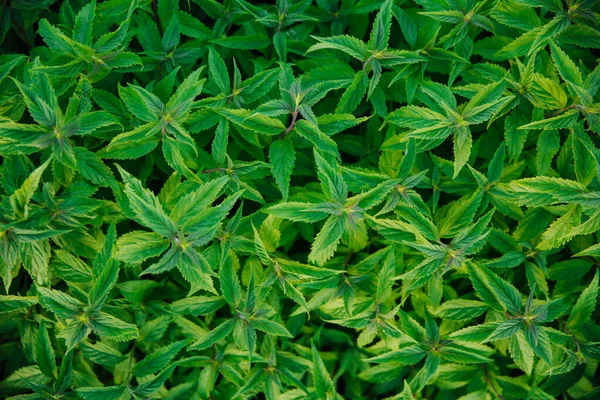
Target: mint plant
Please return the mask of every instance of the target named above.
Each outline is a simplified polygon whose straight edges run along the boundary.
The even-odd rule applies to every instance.
[[[600,399],[599,261],[600,257],[600,30],[599,3],[587,0],[450,1],[446,0],[279,0],[273,3],[241,0],[74,0],[0,1],[0,398],[111,400],[140,399]]]

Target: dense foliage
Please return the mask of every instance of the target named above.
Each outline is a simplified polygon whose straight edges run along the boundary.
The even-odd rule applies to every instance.
[[[273,4],[243,0],[116,0],[98,1],[14,0],[0,2],[0,397],[15,399],[375,399],[600,399],[600,331],[598,310],[600,243],[600,69],[595,53],[600,47],[600,5],[596,0],[280,0]]]

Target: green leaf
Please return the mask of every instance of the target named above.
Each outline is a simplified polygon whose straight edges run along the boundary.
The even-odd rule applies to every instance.
[[[221,266],[220,273],[221,292],[224,298],[229,305],[236,308],[241,302],[241,287],[237,276],[233,269],[233,264],[230,256],[226,256]]]
[[[469,1],[321,0],[260,2],[201,0],[19,1],[0,1],[0,271],[4,292],[0,297],[0,397],[14,399],[329,399],[528,399],[599,398],[594,368],[600,359],[596,322],[599,285],[600,233],[600,102],[600,69],[594,57],[600,48],[597,2],[546,0]]]
[[[509,349],[511,356],[517,365],[525,372],[530,375],[532,371],[534,362],[534,354],[533,350],[526,340],[522,332],[517,332],[517,334],[509,338]]]
[[[471,154],[472,140],[471,132],[468,128],[464,127],[462,129],[458,129],[454,136],[454,154],[455,158],[454,165],[454,173],[453,178],[456,178],[461,170],[467,162]]]
[[[107,387],[82,387],[75,390],[78,395],[85,400],[117,400],[121,398],[124,394],[126,392],[127,388],[123,386],[109,386]]]
[[[229,88],[231,82],[229,76],[225,63],[218,53],[213,48],[209,48],[209,55],[208,59],[209,65],[209,73],[211,79],[223,93],[227,92]]]
[[[450,320],[466,320],[476,318],[485,312],[489,307],[483,302],[471,300],[456,299],[444,302],[436,311],[437,317],[446,318]]]
[[[255,249],[256,253],[263,264],[267,266],[272,267],[275,263],[272,258],[271,258],[267,249],[263,242],[259,233],[253,225],[254,237]]]
[[[386,121],[393,124],[404,127],[416,129],[431,126],[438,124],[446,119],[443,115],[432,110],[426,108],[415,106],[407,106],[398,109],[388,115]]]
[[[346,184],[343,179],[342,175],[338,172],[336,167],[332,165],[322,157],[316,149],[315,149],[314,153],[317,169],[317,173],[323,191],[330,201],[340,203],[344,203],[348,195],[348,189]]]
[[[90,327],[84,323],[85,319],[81,316],[78,320],[74,320],[69,323],[58,335],[58,337],[64,338],[67,346],[67,350],[72,350],[81,342],[87,338],[91,331]]]
[[[352,82],[343,94],[335,110],[336,114],[351,113],[356,109],[361,102],[367,90],[369,81],[365,72],[361,69],[355,76]]]
[[[488,357],[494,351],[483,346],[475,346],[471,343],[466,343],[463,345],[454,342],[443,348],[440,352],[441,359],[445,361],[461,364],[481,364],[493,361]]]
[[[38,303],[38,298],[31,296],[20,296],[6,295],[2,295],[0,298],[0,313],[5,313],[29,307]]]
[[[273,41],[275,49],[278,55],[281,62],[285,62],[287,57],[287,38],[286,33],[279,31],[273,35]]]
[[[486,304],[495,309],[508,311],[514,315],[520,314],[522,306],[522,296],[514,286],[502,279],[485,268],[476,266],[472,263],[468,263],[467,266],[470,278],[474,288],[478,294]]]
[[[560,148],[560,138],[558,130],[544,130],[539,136],[537,144],[536,166],[538,174],[542,175],[546,175],[551,165],[552,160]]]
[[[2,386],[4,387],[20,389],[29,389],[33,385],[42,385],[48,382],[49,380],[40,370],[37,366],[27,366],[18,369],[11,374],[4,380],[2,382]]]
[[[211,40],[211,43],[217,44],[224,47],[232,49],[248,50],[257,49],[255,50],[262,49],[270,45],[270,41],[264,34],[257,34],[233,36],[224,37]]]
[[[312,37],[319,42],[311,46],[306,52],[311,52],[324,49],[332,49],[339,50],[363,62],[368,56],[368,50],[367,45],[354,37],[346,35],[342,36],[336,36],[324,38],[318,37]]]
[[[213,110],[233,123],[251,131],[267,135],[277,135],[281,133],[285,130],[285,127],[281,121],[261,114],[254,113],[250,110],[240,109],[236,110],[232,109],[216,108]]]
[[[168,367],[164,369],[156,376],[149,380],[145,381],[141,384],[133,391],[136,396],[145,397],[149,397],[161,388],[161,387],[170,376],[173,372],[177,365],[173,364]]]
[[[579,195],[586,192],[585,186],[575,181],[560,178],[546,177],[534,177],[521,179],[511,182],[511,189],[517,194],[519,203],[531,206],[539,206],[552,204],[554,202],[566,201]]]
[[[82,342],[79,346],[79,348],[87,359],[97,364],[108,366],[114,366],[126,360],[126,357],[114,348],[101,342],[96,342],[94,345],[86,342]]]
[[[72,319],[76,318],[83,313],[84,304],[78,300],[65,293],[56,290],[39,287],[38,290],[40,303],[43,307],[56,314],[63,319]]]
[[[311,246],[311,251],[308,257],[308,260],[315,263],[320,266],[324,265],[333,255],[343,234],[345,223],[342,217],[330,216],[326,221],[322,229],[316,236]]]
[[[169,240],[154,232],[133,231],[119,237],[117,244],[117,250],[114,255],[115,259],[126,263],[137,264],[141,263],[147,259],[158,256],[164,252],[170,245]]]
[[[176,14],[173,14],[169,24],[166,28],[162,40],[162,44],[163,48],[167,51],[171,51],[178,45],[180,41],[180,37],[179,24],[177,19]]]
[[[216,132],[215,138],[212,143],[212,147],[211,147],[213,158],[217,164],[221,165],[225,162],[226,156],[227,146],[229,131],[229,124],[227,120],[222,119],[219,122]]]
[[[518,266],[522,264],[526,259],[526,255],[520,252],[513,251],[506,253],[498,259],[491,261],[484,265],[488,268],[513,268]]]
[[[193,296],[173,302],[170,307],[171,311],[180,314],[198,316],[205,315],[216,311],[222,307],[225,303],[224,298],[213,296],[214,297],[202,296]]]
[[[84,177],[96,185],[105,186],[110,186],[115,184],[115,179],[111,171],[96,154],[82,147],[75,147],[73,148],[77,161],[77,169]]]
[[[176,355],[188,343],[184,340],[181,340],[159,349],[153,352],[140,361],[132,368],[131,373],[137,377],[143,377],[157,372],[167,366]]]
[[[580,70],[576,65],[567,55],[563,50],[554,43],[550,41],[550,46],[552,50],[552,59],[561,77],[566,81],[574,84],[582,87],[583,81]]]
[[[96,278],[89,293],[89,302],[91,311],[101,309],[108,297],[109,293],[117,282],[119,271],[119,265],[115,262],[110,262],[110,260],[100,274]]]
[[[53,349],[45,322],[42,322],[38,331],[34,349],[34,356],[36,363],[44,375],[51,379],[55,379],[57,375],[55,355],[54,349]]]
[[[229,180],[228,176],[224,176],[205,183],[195,190],[182,196],[171,213],[171,217],[176,221],[179,226],[188,227],[196,222],[197,217],[199,213],[206,212],[208,207],[215,201]]]
[[[487,337],[486,342],[491,341],[509,338],[514,336],[517,332],[521,331],[524,327],[524,322],[519,319],[510,319],[503,322],[498,325],[491,335]]]
[[[139,333],[137,326],[127,323],[104,312],[99,312],[99,313],[90,317],[89,322],[90,328],[100,336],[114,341],[121,342],[129,341],[138,337]]]
[[[288,197],[291,178],[295,162],[295,152],[292,142],[288,139],[284,138],[273,142],[270,147],[269,154],[269,160],[272,166],[273,176],[278,187],[282,194],[283,200],[286,201]]]
[[[542,240],[537,247],[541,250],[549,250],[560,246],[570,239],[572,235],[573,228],[580,224],[581,220],[581,207],[578,205],[572,205],[566,213],[551,224],[542,236]]]
[[[376,296],[376,300],[378,304],[383,302],[388,299],[391,295],[394,277],[395,277],[396,263],[394,249],[390,248],[378,276]]]
[[[370,37],[369,44],[376,50],[380,51],[385,49],[388,45],[391,28],[392,8],[393,2],[390,0],[386,0],[375,18]]]
[[[264,318],[253,318],[251,321],[251,325],[256,329],[264,332],[271,335],[278,336],[289,337],[293,337],[290,333],[285,327],[278,323]]]
[[[28,215],[28,205],[39,185],[43,173],[52,159],[48,159],[39,167],[30,174],[19,189],[14,192],[10,197],[10,203],[14,214],[17,218],[26,219]]]
[[[340,157],[337,145],[335,141],[320,131],[318,127],[311,123],[305,120],[299,120],[294,127],[294,132],[300,136],[313,144],[315,148],[332,155],[339,159]]]
[[[269,207],[264,211],[279,218],[286,219],[293,221],[304,222],[317,222],[326,218],[334,212],[334,208],[316,204],[296,202],[288,202],[286,203],[282,203]]]
[[[539,74],[534,74],[531,90],[532,98],[531,100],[534,104],[537,107],[545,109],[561,109],[565,107],[567,102],[567,96],[566,94],[558,82],[545,77]]]
[[[427,356],[427,352],[423,345],[410,343],[402,345],[400,350],[389,352],[376,357],[371,358],[370,361],[379,363],[382,362],[392,362],[397,363],[403,365],[413,365],[419,362]]]
[[[335,389],[334,384],[328,372],[318,351],[313,342],[311,342],[312,354],[312,375],[317,395],[319,399],[327,399],[335,395]]]
[[[169,238],[173,237],[177,233],[177,229],[173,221],[165,213],[157,197],[147,189],[143,187],[140,181],[124,170],[120,167],[118,167],[125,184],[125,189],[124,191],[128,198],[133,211],[142,224],[148,227],[164,237]]]
[[[540,26],[540,20],[539,18],[533,9],[515,2],[509,4],[501,3],[497,4],[489,15],[497,21],[505,25],[526,31],[530,31]]]
[[[557,116],[548,118],[538,121],[532,122],[528,124],[522,125],[517,129],[522,130],[530,129],[537,130],[541,129],[545,130],[552,129],[561,129],[568,128],[572,126],[577,122],[579,115],[579,109],[571,109]]]
[[[214,344],[228,336],[233,330],[235,324],[235,320],[229,319],[218,326],[206,334],[188,348],[191,350],[202,350],[212,346]]]
[[[210,266],[202,254],[192,249],[188,249],[181,252],[181,255],[177,266],[185,280],[190,283],[190,290],[187,296],[190,296],[200,290],[205,290],[215,294],[217,294],[210,274]]]
[[[582,251],[581,251],[573,256],[579,257],[588,256],[596,256],[600,255],[600,243],[589,247]]]
[[[596,301],[600,290],[599,285],[599,272],[596,271],[593,279],[589,286],[585,289],[584,289],[573,308],[569,316],[567,323],[568,329],[574,329],[578,328],[585,323],[590,320],[591,315],[596,305]]]

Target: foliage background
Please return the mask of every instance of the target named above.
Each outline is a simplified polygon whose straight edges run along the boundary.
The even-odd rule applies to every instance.
[[[0,397],[16,399],[121,399],[342,398],[513,399],[599,399],[600,332],[597,309],[600,213],[599,90],[600,86],[598,1],[525,0],[497,1],[447,0],[320,0],[260,2],[199,0],[15,1],[0,2],[0,278]]]

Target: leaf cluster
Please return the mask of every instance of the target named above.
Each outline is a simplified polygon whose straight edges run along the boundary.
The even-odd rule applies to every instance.
[[[13,0],[0,3],[0,397],[14,400],[63,399],[104,400],[149,399],[583,399],[600,399],[599,261],[600,257],[600,4],[594,0],[278,0],[273,3],[242,0]]]

